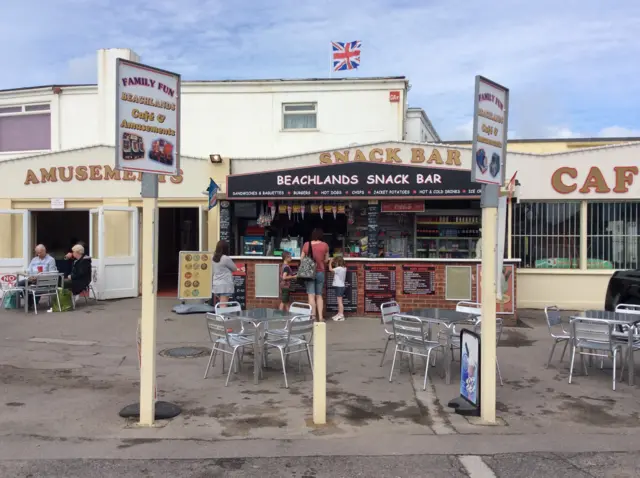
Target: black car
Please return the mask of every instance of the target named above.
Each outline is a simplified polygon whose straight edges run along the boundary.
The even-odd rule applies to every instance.
[[[640,270],[625,270],[615,272],[610,279],[607,290],[605,301],[605,310],[613,312],[618,304],[629,304],[640,305]]]

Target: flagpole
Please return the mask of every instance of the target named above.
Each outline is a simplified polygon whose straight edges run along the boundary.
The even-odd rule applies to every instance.
[[[332,78],[333,68],[333,47],[331,42],[330,47],[329,55],[330,59],[329,63],[330,67],[329,72],[329,76],[330,80]]]

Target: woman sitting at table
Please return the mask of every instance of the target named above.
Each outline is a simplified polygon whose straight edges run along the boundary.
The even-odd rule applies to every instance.
[[[64,288],[71,290],[73,295],[78,295],[87,289],[92,279],[92,264],[91,257],[84,255],[85,251],[83,245],[76,244],[72,249],[72,254],[74,261],[71,273],[64,281]]]

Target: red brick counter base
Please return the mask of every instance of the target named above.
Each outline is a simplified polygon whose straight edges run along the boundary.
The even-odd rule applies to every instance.
[[[481,261],[469,260],[438,260],[384,259],[380,260],[352,259],[346,258],[347,267],[357,267],[357,312],[345,313],[346,316],[368,316],[380,318],[379,312],[365,312],[365,267],[376,266],[382,266],[390,271],[395,270],[396,301],[400,304],[401,310],[406,311],[418,308],[432,308],[455,309],[456,303],[460,300],[446,300],[446,279],[447,267],[454,266],[465,266],[471,268],[471,296],[470,301],[477,302],[478,294],[478,266]],[[236,263],[246,264],[247,269],[246,282],[246,308],[268,307],[277,308],[280,302],[279,298],[257,298],[255,291],[255,264],[282,264],[278,258],[259,258],[242,256],[233,258]],[[428,267],[434,274],[433,285],[435,290],[430,294],[404,294],[403,269],[407,266]],[[512,290],[506,290],[505,297],[509,301],[504,305],[498,305],[496,310],[510,313],[500,314],[506,325],[515,325],[517,318],[517,311],[515,303],[517,283],[515,271],[518,261],[505,261],[505,267],[513,268],[509,285],[513,284]],[[301,291],[292,294],[291,301],[308,302],[307,295]],[[299,262],[294,260],[290,265],[297,266]]]

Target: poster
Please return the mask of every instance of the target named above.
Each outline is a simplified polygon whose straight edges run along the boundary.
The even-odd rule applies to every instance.
[[[508,115],[509,89],[508,89],[481,76],[476,76],[475,83],[474,115],[473,126],[471,181],[480,183],[500,185],[504,183],[505,160],[508,125],[507,119]]]
[[[202,299],[207,300],[211,298],[212,284],[212,261],[213,253],[206,251],[181,251],[179,254],[179,272],[178,299]]]
[[[508,264],[503,266],[501,277],[501,285],[503,293],[501,299],[497,299],[496,304],[496,313],[499,315],[513,315],[515,311],[515,289],[514,285],[515,271],[515,266],[512,264]],[[481,304],[481,298],[482,294],[481,287],[482,265],[478,263],[476,278],[477,302]]]
[[[476,334],[467,329],[462,329],[460,336],[461,349],[460,368],[461,366],[460,381],[460,395],[476,407],[480,407],[480,395],[479,391],[480,383],[480,337]]]
[[[116,169],[179,176],[180,116],[180,75],[126,60],[117,58],[116,75],[116,136],[115,140],[116,150]]]

